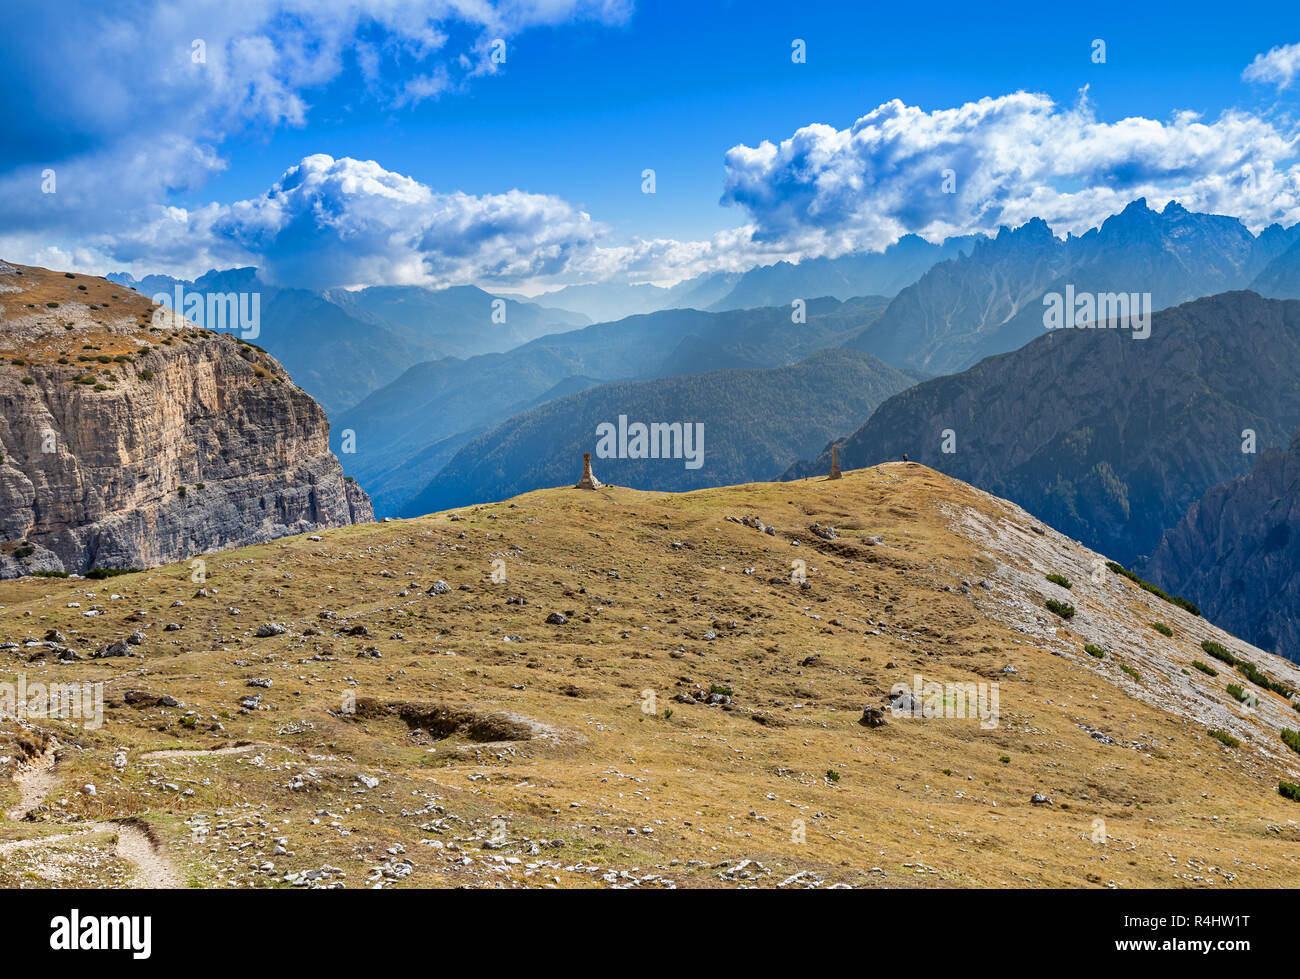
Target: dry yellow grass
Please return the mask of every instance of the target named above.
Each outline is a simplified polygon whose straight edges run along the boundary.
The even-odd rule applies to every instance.
[[[789,886],[1297,886],[1300,806],[1277,795],[1278,778],[1298,781],[1296,761],[1276,735],[1292,707],[1272,693],[1253,712],[1230,701],[1224,681],[1188,668],[1207,636],[1246,653],[1269,673],[1295,683],[1300,673],[1095,567],[1096,557],[1009,505],[913,463],[849,472],[843,480],[758,484],[668,496],[625,489],[537,491],[510,501],[412,520],[349,528],[206,556],[205,584],[184,564],[102,581],[0,581],[0,640],[38,639],[54,628],[83,656],[139,628],[147,635],[135,658],[27,661],[37,647],[0,650],[0,679],[105,681],[105,725],[41,722],[63,745],[56,788],[30,822],[2,826],[7,840],[77,821],[141,817],[186,882],[207,886],[284,886],[284,873],[333,866],[347,887],[380,881],[398,886],[775,886],[802,872]],[[892,719],[882,728],[859,725],[864,706],[884,707],[891,687],[914,680],[998,684],[999,723],[986,731],[975,719]],[[677,702],[677,694],[715,687],[734,693],[727,706]],[[175,698],[182,706],[125,706],[131,689]],[[246,744],[246,750],[213,755],[147,756],[163,749],[201,750]],[[1067,598],[1079,612],[1066,622],[1042,607],[1048,598]],[[1243,745],[1228,749],[1207,735],[1208,725],[1232,729]],[[726,519],[754,514],[777,530],[774,536]],[[285,623],[286,634],[256,638],[262,622]],[[808,589],[790,581],[796,560],[806,562]],[[1104,661],[1082,653],[1085,641],[1108,647]],[[1075,582],[1068,593],[1044,577],[1058,571]],[[1157,617],[1175,627],[1170,639],[1147,627]],[[813,525],[834,526],[835,540],[816,537]],[[12,806],[18,787],[4,786],[0,806]],[[451,591],[426,594],[441,579]]]

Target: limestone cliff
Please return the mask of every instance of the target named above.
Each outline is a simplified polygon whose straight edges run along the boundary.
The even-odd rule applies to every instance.
[[[82,574],[89,569],[146,567],[286,535],[374,520],[368,496],[348,479],[328,447],[328,422],[320,406],[292,383],[276,359],[233,335],[200,329],[130,290],[98,278],[0,263],[0,578],[48,570]]]

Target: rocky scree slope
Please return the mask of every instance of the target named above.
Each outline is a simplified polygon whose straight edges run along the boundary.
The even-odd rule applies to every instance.
[[[227,335],[201,330],[128,289],[99,278],[0,264],[0,578],[43,572],[83,573],[92,568],[129,568],[158,565],[202,553],[301,532],[373,520],[367,495],[344,475],[328,446],[328,422],[320,406],[292,383],[279,363],[259,348]]]

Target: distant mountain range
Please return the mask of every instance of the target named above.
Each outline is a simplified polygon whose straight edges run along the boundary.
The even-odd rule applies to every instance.
[[[797,264],[783,262],[750,270],[740,277],[732,289],[708,308],[715,310],[741,309],[765,306],[789,306],[793,299],[826,296],[843,300],[860,295],[894,296],[938,264],[969,253],[983,237],[974,235],[951,238],[940,244],[933,244],[915,235],[907,235],[883,251],[806,260]]]
[[[702,275],[667,288],[646,284],[606,283],[572,286],[531,297],[536,304],[581,312],[595,321],[612,321],[626,316],[677,308],[723,311],[771,306],[790,306],[793,300],[828,296],[843,300],[866,295],[894,296],[936,264],[969,252],[981,235],[955,237],[935,245],[915,235],[907,235],[880,252],[846,254],[833,258],[807,259],[798,263],[782,262],[754,268],[744,273],[715,273]]]
[[[1190,212],[1174,201],[1157,213],[1142,198],[1083,235],[1057,238],[1045,222],[1037,218],[1016,229],[1003,228],[995,238],[976,241],[969,254],[936,265],[898,295],[877,322],[851,344],[896,366],[917,368],[938,374],[960,372],[985,357],[1017,349],[1044,332],[1045,293],[1148,294],[1154,311],[1199,297],[1253,286],[1258,277],[1263,294],[1289,298],[1285,283],[1300,287],[1300,256],[1271,265],[1300,240],[1300,224],[1286,229],[1274,224],[1256,237],[1237,218]]]
[[[844,304],[828,297],[808,302],[806,323],[794,323],[789,306],[713,313],[690,309],[668,310],[540,338],[511,351],[461,360],[452,358],[416,364],[398,378],[334,420],[332,439],[348,472],[372,490],[378,515],[405,512],[407,502],[424,488],[463,445],[519,413],[597,382],[636,380],[722,370],[750,370],[791,365],[818,351],[840,346],[875,319],[888,302],[884,297],[860,297]],[[355,453],[347,453],[342,440],[349,431],[355,435]]]
[[[904,455],[1016,502],[1049,523],[1127,565],[1152,551],[1162,536],[1211,486],[1248,472],[1254,458],[1241,452],[1243,430],[1254,430],[1260,448],[1287,444],[1300,421],[1300,302],[1269,300],[1250,292],[1234,292],[1202,299],[1155,315],[1145,341],[1118,329],[1076,329],[1047,332],[1013,353],[988,358],[963,373],[931,379],[884,402],[861,428],[839,442],[842,467],[863,467]],[[786,474],[789,479],[827,471],[829,446],[815,462],[795,464]]]
[[[1296,240],[1284,251],[1273,259],[1259,274],[1252,283],[1252,289],[1263,295],[1284,299],[1300,299],[1300,240]]]
[[[598,425],[627,430],[630,425],[654,423],[679,427],[671,449],[683,448],[681,458],[662,458],[662,436],[655,446],[655,458],[596,458],[596,474],[603,482],[643,489],[678,491],[774,478],[792,459],[825,442],[826,438],[851,420],[867,416],[884,399],[914,384],[920,375],[892,368],[875,358],[855,351],[825,350],[788,367],[721,371],[600,385],[518,414],[489,433],[465,444],[422,492],[402,508],[402,515],[412,516],[574,482],[580,474],[578,460],[595,446]],[[685,446],[683,433],[692,435],[697,424],[699,439]],[[687,458],[686,448],[700,452],[697,461]]]
[[[1256,645],[1300,662],[1300,493],[1300,431],[1285,450],[1271,448],[1261,453],[1251,473],[1211,488],[1162,539],[1145,566],[1145,575],[1156,583],[1196,602],[1211,621]]]
[[[321,293],[267,286],[252,268],[213,272],[181,287],[203,292],[260,290],[263,331],[258,339],[332,413],[331,443],[349,472],[369,490],[380,515],[451,505],[572,478],[571,459],[552,464],[520,448],[524,431],[571,455],[592,432],[591,419],[625,396],[648,409],[680,406],[734,426],[740,390],[754,393],[753,430],[727,449],[712,441],[716,483],[765,477],[835,434],[867,421],[845,444],[845,465],[896,457],[904,452],[1044,513],[1043,518],[1128,561],[1147,553],[1203,491],[1248,469],[1243,459],[1217,460],[1221,431],[1255,426],[1265,444],[1282,444],[1300,420],[1287,404],[1288,334],[1260,337],[1276,308],[1242,292],[1156,320],[1152,340],[1134,341],[1127,331],[1046,331],[1043,298],[1050,294],[1149,293],[1152,310],[1250,285],[1267,296],[1300,297],[1300,225],[1252,233],[1235,217],[1192,213],[1173,201],[1157,212],[1140,199],[1086,234],[1057,239],[1043,221],[933,244],[909,235],[882,252],[704,275],[669,288],[614,283],[574,286],[533,297],[494,295],[475,288],[382,287]],[[964,371],[889,401],[868,421],[879,385],[844,397],[844,404],[774,422],[770,393],[818,376],[799,362],[831,347],[870,355],[897,370],[891,381]],[[625,462],[606,478],[666,487],[708,485],[709,468],[672,478]],[[959,434],[957,455],[931,458],[942,419]],[[177,279],[115,277],[147,294],[174,289]],[[1167,434],[1176,446],[1193,440],[1182,462],[1155,442]],[[713,392],[697,375],[740,372]],[[862,363],[837,361],[835,378],[848,378]],[[1258,360],[1247,341],[1273,359],[1252,378]],[[807,303],[806,323],[791,315],[796,298]],[[1163,332],[1205,343],[1194,352]],[[1071,394],[1085,380],[1097,403]],[[697,377],[676,387],[661,381]],[[1187,419],[1167,432],[1169,417]],[[493,323],[494,300],[505,318]]]
[[[164,276],[148,276],[140,281],[120,272],[106,278],[151,297],[161,293],[172,297],[176,287],[203,294],[256,293],[260,295],[261,328],[257,337],[249,339],[277,357],[297,382],[333,415],[398,377],[409,365],[441,356],[467,356],[509,349],[538,336],[587,324],[587,317],[569,311],[545,309],[533,304],[504,298],[504,322],[493,322],[493,296],[472,286],[435,290],[418,287],[379,287],[352,292],[339,290],[325,293],[269,285],[261,280],[255,268],[208,272],[192,282]]]
[[[738,273],[707,273],[670,287],[662,287],[649,284],[598,283],[570,286],[532,297],[529,301],[544,307],[568,310],[583,314],[595,322],[606,322],[672,308],[708,309],[728,294],[740,278]]]

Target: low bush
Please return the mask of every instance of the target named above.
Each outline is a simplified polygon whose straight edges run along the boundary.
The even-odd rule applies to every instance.
[[[1206,639],[1202,641],[1202,648],[1207,654],[1228,664],[1228,665],[1235,666],[1237,662],[1236,657],[1231,654],[1224,646],[1214,641]]]
[[[1110,561],[1105,564],[1110,571],[1127,578],[1143,589],[1161,599],[1185,610],[1196,616],[1201,614],[1199,608],[1189,601],[1179,597],[1169,595],[1157,586],[1143,579],[1135,573],[1125,568],[1116,562]]]
[[[1240,740],[1224,731],[1215,729],[1209,729],[1208,734],[1229,748],[1235,748],[1240,746]]]

